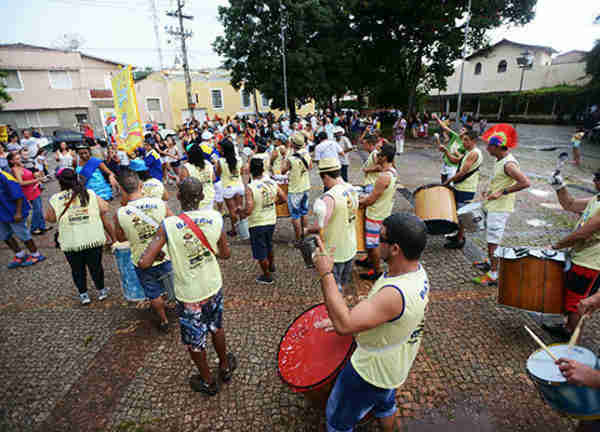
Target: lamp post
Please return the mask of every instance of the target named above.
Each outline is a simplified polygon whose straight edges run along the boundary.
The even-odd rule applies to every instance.
[[[522,91],[524,80],[524,76],[525,70],[528,70],[532,68],[534,56],[532,53],[527,50],[524,52],[522,52],[520,57],[517,57],[517,65],[521,70],[521,74],[519,90],[519,97]]]
[[[456,123],[456,127],[460,129],[460,120],[462,97],[463,88],[464,70],[464,66],[466,59],[467,43],[470,23],[471,15],[471,6],[472,0],[469,0],[468,5],[467,19],[466,23],[464,43],[463,47],[461,68],[459,85],[459,89],[457,105]]]

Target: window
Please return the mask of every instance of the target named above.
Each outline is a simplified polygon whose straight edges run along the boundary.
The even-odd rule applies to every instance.
[[[269,99],[263,94],[261,94],[261,103],[263,108],[267,108],[270,107]]]
[[[38,112],[39,120],[39,125],[42,127],[54,127],[60,125],[57,111],[46,110]]]
[[[245,108],[250,108],[251,104],[251,96],[249,92],[245,90],[242,90],[242,107]]]
[[[476,75],[480,75],[482,71],[482,66],[481,62],[478,62],[475,67],[475,71],[474,74]]]
[[[506,60],[501,60],[498,65],[497,71],[498,73],[502,73],[506,72],[507,68],[507,64]]]
[[[56,89],[72,89],[72,84],[70,74],[66,71],[49,71],[49,79],[51,88]]]
[[[160,112],[162,111],[160,98],[146,98],[147,108],[148,111],[156,111]]]
[[[17,122],[20,128],[39,127],[55,127],[60,125],[59,122],[58,114],[56,111],[48,110],[42,111],[25,111],[22,118],[18,118]],[[23,125],[25,126],[20,126],[19,124]]]
[[[10,70],[2,72],[7,76],[0,78],[2,82],[5,86],[7,91],[18,91],[23,90],[23,84],[19,72],[15,70]]]
[[[88,118],[87,114],[82,113],[80,114],[75,114],[76,120],[77,123],[80,124],[87,121],[88,119]]]
[[[222,90],[220,89],[212,89],[211,92],[211,99],[212,107],[216,109],[222,109],[224,108],[223,103]]]

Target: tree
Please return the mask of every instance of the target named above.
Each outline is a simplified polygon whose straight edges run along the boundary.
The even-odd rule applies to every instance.
[[[77,51],[85,44],[85,40],[83,36],[77,33],[65,33],[59,37],[53,42],[52,46],[55,48],[66,51]]]
[[[352,37],[348,14],[339,0],[231,0],[229,7],[219,7],[219,19],[225,28],[225,35],[217,38],[213,44],[214,50],[225,58],[223,66],[232,72],[231,84],[237,89],[243,87],[251,93],[257,89],[271,100],[274,108],[285,108],[281,40],[281,27],[285,26],[285,49],[287,76],[288,100],[292,118],[295,117],[296,106],[305,103],[310,99],[327,100],[336,95],[343,95],[348,88],[349,77],[352,73],[352,62],[345,58],[340,58],[340,54],[347,52],[356,41]]]
[[[11,97],[6,90],[6,86],[5,79],[7,77],[7,73],[4,71],[0,71],[0,110],[4,108],[2,102],[9,102],[13,99]]]
[[[586,56],[586,73],[592,77],[591,84],[600,84],[600,38],[598,41],[597,39],[593,48]]]

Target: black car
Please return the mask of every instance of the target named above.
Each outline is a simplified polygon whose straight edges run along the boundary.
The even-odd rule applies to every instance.
[[[52,138],[53,142],[53,149],[54,151],[58,150],[60,143],[64,141],[70,149],[74,149],[76,145],[82,142],[85,142],[87,138],[85,137],[83,133],[77,131],[65,129],[60,129],[53,132]],[[95,139],[99,142],[102,147],[106,147],[107,143],[104,138],[96,137]]]

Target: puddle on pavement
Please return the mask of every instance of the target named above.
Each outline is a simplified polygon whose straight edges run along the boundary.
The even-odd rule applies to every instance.
[[[534,189],[530,188],[529,190],[528,188],[528,192],[536,196],[541,197],[546,197],[550,195],[551,194],[550,192],[538,189]]]
[[[540,227],[549,226],[550,224],[543,220],[539,219],[530,219],[526,221],[527,224],[534,227]]]

